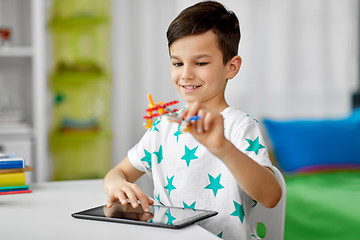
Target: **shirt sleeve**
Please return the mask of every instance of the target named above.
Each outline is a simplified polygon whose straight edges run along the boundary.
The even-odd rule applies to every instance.
[[[151,134],[148,130],[143,136],[140,141],[129,150],[127,154],[128,158],[130,162],[137,170],[148,173],[151,177],[151,169],[152,155],[150,150],[148,149],[150,145],[149,143]]]
[[[164,136],[168,136],[168,131],[169,123],[166,118],[158,117],[155,121],[151,128],[147,130],[143,136],[137,144],[129,150],[127,155],[130,162],[134,167],[140,171],[145,172],[152,178],[152,168],[157,162],[157,156],[153,153],[158,151],[160,146],[162,141],[163,143]]]
[[[268,152],[261,129],[260,124],[254,120],[250,120],[250,121],[240,126],[234,127],[233,131],[230,132],[231,141],[237,148],[259,164],[263,166],[272,167],[272,164],[269,158]]]

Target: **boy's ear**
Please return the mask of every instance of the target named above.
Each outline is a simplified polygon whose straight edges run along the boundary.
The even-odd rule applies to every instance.
[[[240,56],[237,55],[233,57],[229,62],[228,68],[227,79],[231,79],[234,78],[239,71],[241,66],[242,60]]]

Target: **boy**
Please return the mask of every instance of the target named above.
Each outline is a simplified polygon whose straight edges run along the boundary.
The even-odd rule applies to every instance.
[[[199,223],[219,236],[229,239],[250,239],[247,222],[247,215],[254,203],[258,202],[266,207],[275,207],[281,196],[281,188],[271,170],[271,165],[257,121],[251,118],[246,114],[228,105],[224,96],[225,89],[228,79],[232,79],[238,73],[242,59],[237,55],[240,36],[239,23],[235,14],[227,10],[220,3],[209,1],[196,4],[186,9],[178,15],[169,26],[167,34],[169,51],[171,60],[171,78],[175,87],[188,104],[179,117],[187,120],[196,115],[200,117],[196,122],[190,122],[189,133],[180,133],[178,124],[169,122],[165,117],[158,119],[138,143],[128,153],[127,157],[106,175],[104,181],[104,188],[109,197],[107,204],[109,208],[116,199],[125,205],[128,199],[134,207],[139,206],[138,200],[145,211],[149,211],[149,207],[154,201],[144,194],[140,188],[132,183],[146,172],[153,179],[155,201],[159,204],[182,207],[215,210],[219,212],[217,216]]]

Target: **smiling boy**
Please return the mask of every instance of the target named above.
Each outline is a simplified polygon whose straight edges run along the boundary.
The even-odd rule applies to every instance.
[[[243,112],[227,104],[225,97],[225,90],[228,80],[234,78],[240,69],[242,59],[237,54],[240,37],[239,23],[236,15],[217,2],[209,1],[196,4],[186,9],[177,16],[169,26],[167,34],[171,65],[171,78],[176,89],[188,104],[181,114],[181,118],[188,120],[197,114],[201,119],[190,123],[189,133],[180,133],[178,124],[169,122],[166,118],[161,118],[156,121],[156,128],[149,129],[142,138],[128,153],[127,157],[108,173],[104,180],[104,188],[109,197],[108,206],[118,199],[123,204],[127,204],[127,198],[135,208],[140,204],[145,211],[149,211],[149,205],[154,203],[134,182],[146,172],[152,179],[154,184],[154,195],[156,203],[180,207],[215,210],[219,212],[218,216],[202,222],[201,225],[218,235],[228,239],[250,239],[251,234],[248,230],[247,218],[255,201],[266,207],[275,207],[281,196],[281,189],[271,169],[271,165],[258,122]]]

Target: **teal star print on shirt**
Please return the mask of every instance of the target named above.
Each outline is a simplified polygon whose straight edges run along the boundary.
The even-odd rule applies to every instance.
[[[177,143],[179,139],[179,135],[183,134],[182,133],[180,130],[180,125],[178,125],[178,129],[177,132],[174,133],[174,135],[177,139],[176,141]]]
[[[184,208],[187,208],[195,210],[195,206],[196,202],[195,200],[191,205],[187,205],[183,200],[183,204]]]
[[[147,151],[144,149],[145,155],[141,160],[142,161],[147,162],[149,166],[150,170],[152,168],[151,161],[151,153]]]
[[[160,194],[157,195],[159,196],[155,196],[156,199],[159,203],[160,204],[164,206],[166,206],[161,202],[160,198]]]
[[[258,137],[253,141],[249,139],[246,139],[246,140],[249,144],[250,146],[246,149],[244,150],[247,151],[253,151],[257,156],[258,154],[259,149],[265,148],[265,146],[263,146],[263,145],[259,143],[259,137]]]
[[[185,153],[183,157],[181,159],[186,161],[187,166],[189,167],[191,159],[192,160],[198,159],[199,158],[195,155],[196,149],[197,151],[198,146],[190,150],[186,145],[185,147]]]
[[[170,195],[172,190],[176,189],[172,182],[173,182],[174,177],[175,175],[170,178],[170,180],[167,176],[167,181],[168,183],[164,188],[168,190],[168,193],[170,197]]]
[[[211,189],[213,191],[215,198],[217,194],[217,192],[219,189],[223,189],[225,187],[220,184],[220,182],[221,174],[219,174],[216,178],[212,177],[209,173],[208,175],[210,182],[211,183],[204,188],[206,189]]]
[[[157,157],[157,163],[160,164],[163,158],[163,154],[162,147],[160,144],[159,151],[157,152],[153,152]]]
[[[254,121],[258,123],[258,120],[254,118],[252,118]],[[247,117],[250,117],[249,113],[248,115],[247,113]]]
[[[235,210],[232,214],[231,212],[231,216],[233,216],[238,217],[242,224],[243,222],[243,221],[245,214],[243,207],[244,206],[240,204],[235,201],[233,201],[235,208]]]
[[[167,224],[169,225],[173,225],[173,221],[177,219],[175,217],[171,215],[170,209],[164,214],[166,215],[168,219]]]
[[[157,120],[156,118],[156,120],[153,124],[149,130],[150,131],[155,131],[159,132],[158,128],[156,127],[160,122],[161,121],[159,117]]]

